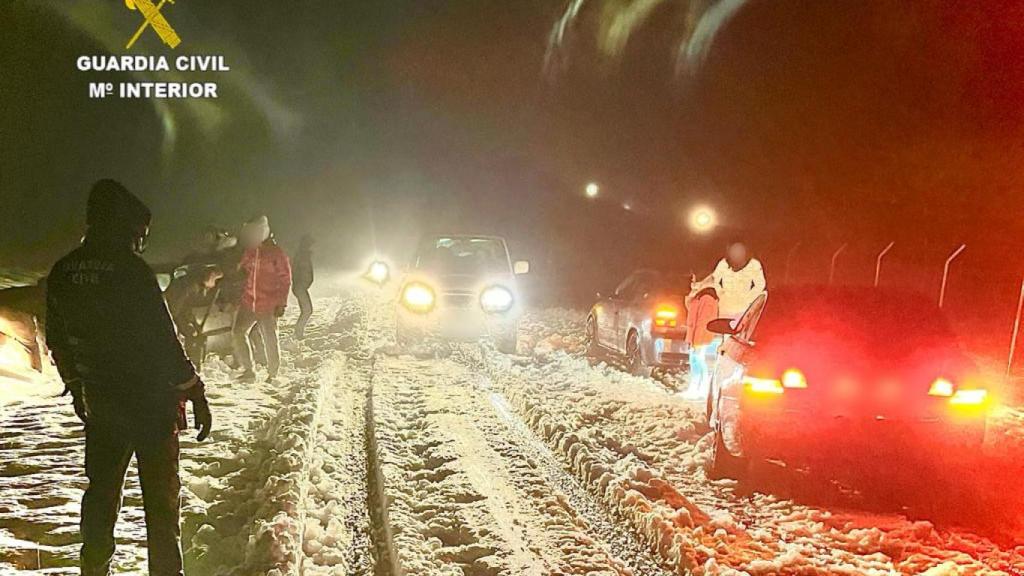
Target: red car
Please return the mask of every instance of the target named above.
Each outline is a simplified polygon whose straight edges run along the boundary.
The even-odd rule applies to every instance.
[[[935,304],[919,296],[889,289],[813,287],[786,288],[761,295],[737,321],[715,320],[708,327],[725,336],[707,400],[707,417],[714,434],[713,454],[707,466],[709,477],[743,477],[751,460],[774,458],[790,463],[863,465],[881,458],[933,458],[950,449],[977,448],[983,442],[989,403],[988,392],[973,362],[962,352],[954,335]]]

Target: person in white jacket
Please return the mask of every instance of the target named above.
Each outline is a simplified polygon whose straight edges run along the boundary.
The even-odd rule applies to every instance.
[[[726,257],[719,261],[714,272],[694,287],[707,286],[714,286],[719,298],[719,312],[721,317],[735,319],[742,315],[758,296],[764,292],[766,283],[763,267],[760,261],[751,257],[748,248],[741,242],[731,242],[728,247]]]
[[[726,257],[719,261],[712,273],[700,282],[692,282],[690,293],[694,295],[712,288],[718,300],[717,316],[722,318],[737,319],[744,313],[758,296],[764,292],[766,283],[762,265],[758,260],[751,257],[747,248],[742,242],[732,242],[728,245]],[[683,396],[690,399],[706,398],[710,382],[712,362],[722,341],[721,337],[713,339],[712,343],[693,347],[690,356],[690,383]]]

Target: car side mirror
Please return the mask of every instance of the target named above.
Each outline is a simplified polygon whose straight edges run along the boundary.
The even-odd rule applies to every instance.
[[[724,335],[732,335],[736,333],[736,330],[732,323],[733,321],[728,318],[719,318],[709,322],[707,325],[707,329],[712,333]]]
[[[530,269],[530,265],[528,261],[523,260],[514,262],[513,270],[515,275],[521,275],[528,274]]]

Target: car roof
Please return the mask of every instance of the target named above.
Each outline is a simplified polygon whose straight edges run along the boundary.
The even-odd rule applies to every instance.
[[[765,310],[757,329],[760,334],[784,334],[810,327],[816,331],[838,333],[891,343],[898,341],[908,343],[923,338],[955,338],[944,315],[933,300],[915,292],[888,288],[813,286],[788,286],[769,290]]]
[[[804,308],[812,305],[819,306],[840,306],[853,305],[877,307],[912,307],[918,312],[942,313],[934,301],[917,292],[896,288],[860,286],[794,285],[768,289],[769,299],[773,308],[795,306]]]

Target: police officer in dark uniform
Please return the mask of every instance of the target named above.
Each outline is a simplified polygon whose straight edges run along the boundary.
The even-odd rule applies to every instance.
[[[47,295],[47,342],[75,409],[86,428],[85,467],[89,484],[82,501],[81,530],[82,534],[81,569],[83,576],[108,576],[114,549],[113,531],[120,508],[124,478],[132,455],[136,455],[144,502],[150,575],[175,576],[183,575],[179,520],[178,431],[185,427],[185,402],[191,401],[200,442],[209,434],[212,421],[202,382],[183,351],[154,274],[140,256],[148,236],[151,213],[145,205],[116,181],[103,179],[92,186],[87,207],[87,232],[83,244],[55,264],[49,277]]]

